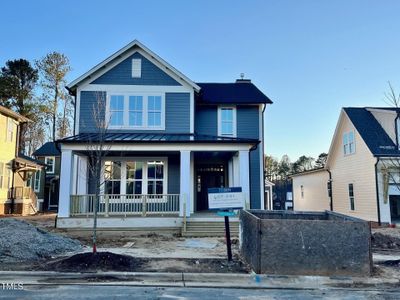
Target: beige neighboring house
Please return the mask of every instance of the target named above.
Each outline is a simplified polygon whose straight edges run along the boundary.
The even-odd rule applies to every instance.
[[[400,109],[383,107],[384,108],[358,108],[350,107],[341,109],[339,120],[331,144],[326,164],[324,168],[309,171],[293,175],[294,210],[307,211],[315,211],[330,210],[370,221],[381,223],[395,223],[400,222],[400,153],[399,149],[400,135]]]

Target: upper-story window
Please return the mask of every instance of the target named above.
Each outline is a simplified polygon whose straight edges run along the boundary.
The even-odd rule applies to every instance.
[[[132,59],[132,78],[141,78],[141,59]]]
[[[150,130],[165,130],[165,108],[164,97],[163,95],[145,94],[121,94],[119,95],[110,95],[109,99],[108,110],[109,127],[112,128]]]
[[[218,135],[221,136],[227,136],[236,137],[236,108],[234,107],[219,107],[218,110]]]
[[[343,147],[344,155],[347,155],[355,153],[355,140],[354,131],[350,131],[343,134]]]
[[[45,157],[45,164],[47,165],[46,168],[46,172],[50,174],[54,174],[55,170],[55,157]]]

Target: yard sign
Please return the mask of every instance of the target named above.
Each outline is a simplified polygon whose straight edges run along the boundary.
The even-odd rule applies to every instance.
[[[232,187],[228,188],[212,188],[208,189],[208,197],[209,209],[214,210],[242,209],[244,206],[245,198],[241,187]]]

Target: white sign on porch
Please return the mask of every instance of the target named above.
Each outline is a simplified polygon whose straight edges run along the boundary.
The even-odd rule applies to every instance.
[[[232,187],[230,188],[212,188],[208,189],[208,199],[209,209],[218,209],[222,210],[231,209],[243,209],[245,202],[245,197],[242,191],[241,187]]]

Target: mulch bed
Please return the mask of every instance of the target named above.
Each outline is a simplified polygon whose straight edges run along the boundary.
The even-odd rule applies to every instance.
[[[135,272],[175,272],[198,273],[247,273],[251,270],[236,257],[231,263],[224,259],[194,259],[172,258],[141,258],[124,255],[116,254],[109,252],[102,252],[92,253],[88,252],[86,253],[81,253],[65,258],[60,258],[43,263],[34,267],[35,270],[47,271],[70,272],[78,272],[83,273],[87,272],[108,271]]]

